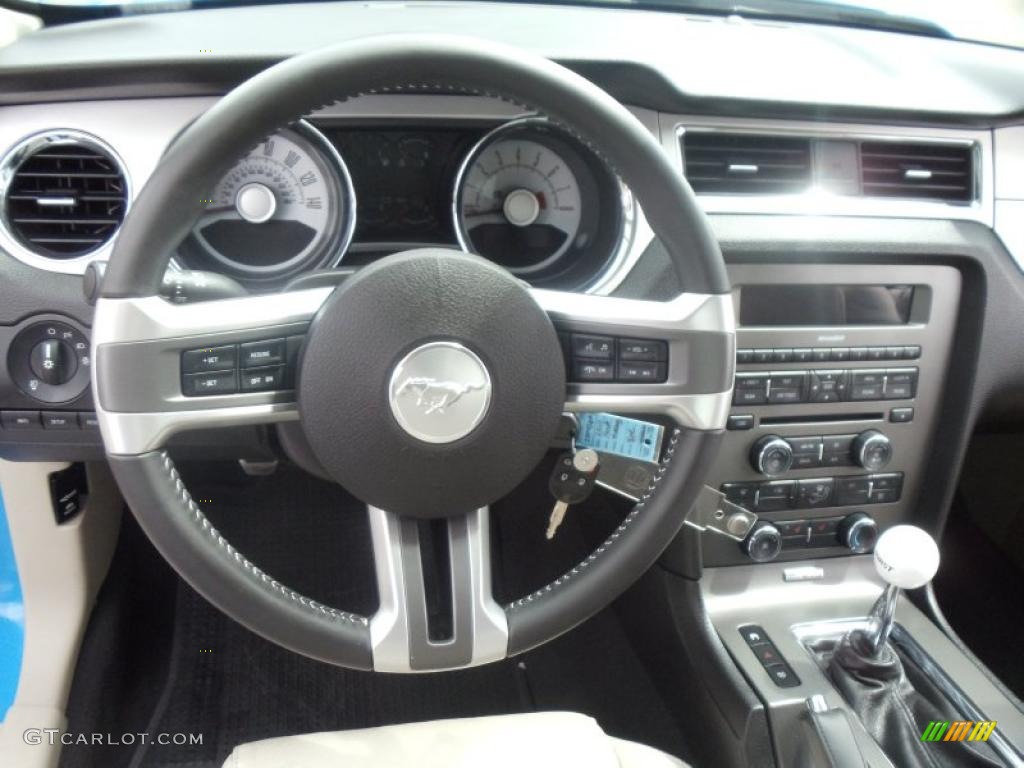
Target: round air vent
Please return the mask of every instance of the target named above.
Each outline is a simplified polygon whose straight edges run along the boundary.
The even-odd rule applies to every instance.
[[[22,142],[7,155],[0,166],[0,188],[3,194],[3,222],[11,237],[31,253],[50,259],[69,260],[90,254],[109,242],[122,222],[129,202],[128,180],[121,163],[112,150],[93,136],[70,131],[60,131],[36,135]]]

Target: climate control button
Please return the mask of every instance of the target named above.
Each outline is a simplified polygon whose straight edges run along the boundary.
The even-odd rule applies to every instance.
[[[770,523],[761,523],[756,525],[742,544],[743,551],[753,560],[760,563],[772,561],[777,557],[782,548],[782,537],[778,529]]]
[[[856,554],[865,554],[871,552],[878,537],[878,530],[877,525],[871,516],[861,511],[847,516],[840,525],[838,533],[840,542],[846,547]]]

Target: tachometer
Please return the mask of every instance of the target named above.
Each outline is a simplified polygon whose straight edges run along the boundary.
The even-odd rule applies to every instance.
[[[457,178],[454,201],[456,229],[461,247],[500,264],[512,272],[536,281],[564,274],[579,265],[569,256],[586,256],[603,263],[607,259],[621,228],[623,215],[618,182],[597,157],[579,142],[540,118],[512,122],[486,135],[470,152]],[[586,272],[593,274],[593,263]]]
[[[337,264],[351,240],[355,219],[355,203],[351,180],[342,158],[324,136],[304,122],[266,138],[241,160],[221,179],[212,193],[205,211],[179,252],[190,267],[220,270],[250,285],[278,281],[305,269]]]

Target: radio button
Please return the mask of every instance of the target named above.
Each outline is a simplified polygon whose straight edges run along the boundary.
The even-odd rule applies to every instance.
[[[778,363],[788,363],[792,362],[793,356],[793,350],[789,348],[778,348],[773,351],[773,362]]]
[[[793,348],[793,361],[799,363],[813,362],[813,350],[810,348]]]
[[[875,361],[884,360],[886,357],[886,347],[869,347],[867,350],[867,355],[866,359],[870,361]]]
[[[921,355],[921,346],[917,345],[903,347],[903,359],[918,359]]]
[[[867,359],[868,351],[867,347],[851,347],[850,352],[849,361],[863,361]]]
[[[886,348],[886,358],[890,360],[898,360],[903,358],[903,353],[904,347],[900,346],[890,346]]]
[[[813,348],[812,353],[812,358],[814,362],[828,362],[831,357],[831,348]]]
[[[850,399],[855,401],[876,400],[883,399],[886,372],[881,370],[852,371],[852,382],[850,390]]]
[[[844,362],[850,359],[850,348],[832,348],[831,353],[831,361],[836,362]]]
[[[753,362],[754,352],[752,349],[738,349],[736,353],[736,360],[737,364],[748,364]]]
[[[884,390],[884,399],[910,399],[914,397],[917,383],[918,369],[913,368],[905,369],[889,369],[886,373],[886,380]]]
[[[754,359],[753,360],[754,363],[771,363],[773,356],[773,349],[755,349],[753,352]]]

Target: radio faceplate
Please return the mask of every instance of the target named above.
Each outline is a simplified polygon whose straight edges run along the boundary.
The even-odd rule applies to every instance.
[[[758,514],[762,523],[775,525],[782,561],[848,554],[847,540],[861,549],[871,546],[871,518],[880,530],[913,518],[924,466],[929,454],[959,309],[961,280],[958,270],[946,266],[830,264],[732,264],[729,268],[737,314],[737,386],[728,429],[708,483]],[[910,306],[896,325],[742,326],[744,286],[776,286],[779,291],[755,291],[759,295],[785,295],[787,287],[805,287],[792,293],[809,300],[857,295],[875,295],[885,286],[913,287]],[[721,536],[703,534],[704,565],[750,564],[752,558],[739,546]],[[763,557],[773,531],[759,537],[757,555]]]

